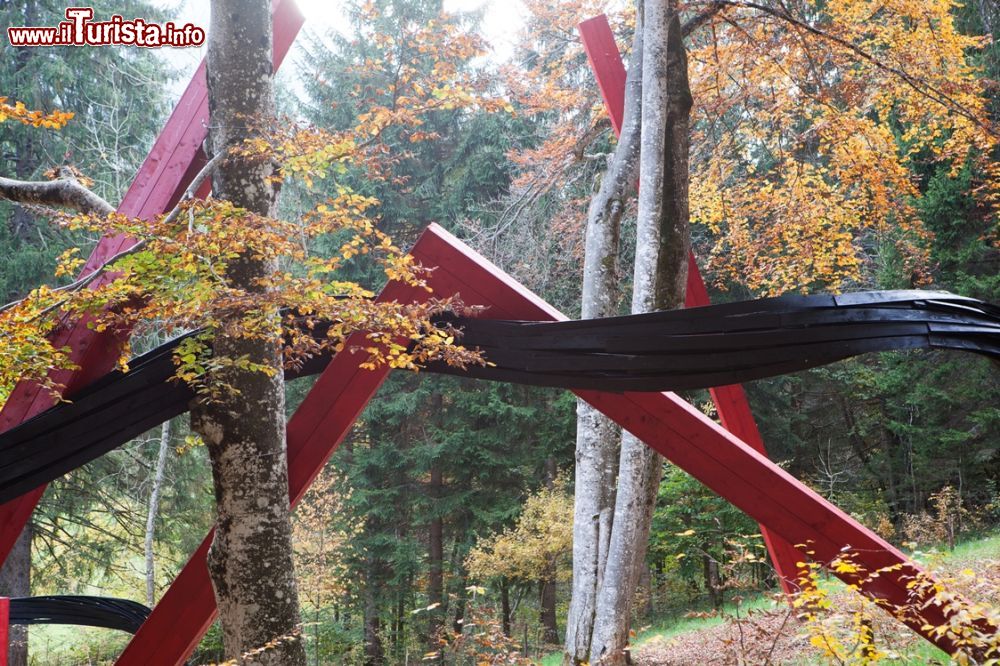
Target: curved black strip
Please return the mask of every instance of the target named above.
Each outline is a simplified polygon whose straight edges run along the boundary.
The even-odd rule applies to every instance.
[[[88,596],[55,595],[55,596],[10,598],[10,624],[66,624],[107,628],[136,633],[152,610],[140,603],[124,599]]]
[[[461,320],[464,346],[478,347],[496,367],[472,367],[462,370],[435,363],[428,371],[544,386],[617,391],[652,391],[700,388],[753,380],[810,368],[868,352],[922,348],[958,349],[1000,358],[1000,308],[978,301],[941,292],[866,292],[841,296],[791,296],[699,308],[602,319],[552,323]]]
[[[491,365],[458,369],[439,363],[429,365],[427,371],[530,385],[609,391],[654,391],[702,388],[742,382],[798,371],[869,352],[920,348],[964,350],[1000,359],[1000,308],[977,300],[940,292],[890,291],[827,296],[788,296],[682,310],[601,319],[554,322],[530,322],[453,318],[448,321],[463,330],[462,344],[481,349]],[[8,501],[94,459],[168,419],[185,412],[192,395],[187,386],[169,379],[175,374],[172,356],[180,337],[132,361],[129,373],[112,372],[61,404],[0,435],[0,502]],[[329,356],[310,359],[302,369],[286,372],[286,379],[318,373],[329,363]]]

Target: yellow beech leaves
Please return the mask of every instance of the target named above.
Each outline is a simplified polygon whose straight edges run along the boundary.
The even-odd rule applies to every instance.
[[[470,553],[466,563],[471,576],[481,579],[500,577],[526,581],[537,581],[548,568],[565,560],[572,551],[573,498],[566,489],[565,478],[559,477],[551,488],[544,488],[529,497],[523,506],[523,510],[514,527],[480,541]]]
[[[26,125],[51,129],[60,129],[75,115],[71,112],[55,111],[49,113],[27,109],[23,103],[18,101],[13,104],[8,103],[8,98],[0,96],[0,123],[10,120],[14,120]]]
[[[176,352],[177,377],[207,391],[206,374],[225,366],[265,371],[249,359],[214,357],[206,342],[216,335],[283,340],[286,366],[294,366],[317,354],[345,351],[359,352],[363,367],[390,366],[414,371],[434,359],[457,365],[482,362],[478,354],[458,346],[456,331],[433,323],[433,316],[462,305],[428,296],[427,269],[418,265],[378,228],[377,199],[356,193],[342,184],[346,173],[372,180],[394,178],[393,167],[407,156],[398,147],[433,138],[423,127],[429,114],[445,110],[463,112],[470,109],[503,110],[510,105],[489,92],[487,79],[460,68],[458,63],[484,53],[482,41],[445,13],[430,22],[408,24],[404,33],[386,36],[366,26],[364,37],[384,42],[387,62],[357,62],[359,68],[385,68],[394,74],[387,90],[351,90],[363,110],[346,129],[310,127],[287,119],[266,123],[247,117],[253,138],[226,148],[219,161],[232,157],[274,165],[273,181],[299,180],[315,196],[315,205],[293,220],[255,215],[224,200],[185,200],[172,212],[147,221],[121,216],[56,214],[55,223],[94,235],[125,235],[136,243],[86,277],[58,288],[41,287],[22,300],[0,309],[0,401],[19,379],[37,380],[58,391],[47,378],[50,369],[71,366],[65,350],[53,349],[46,337],[67,319],[84,317],[95,330],[160,330],[170,334],[205,328],[205,334],[187,339]],[[381,268],[384,280],[409,285],[424,303],[375,303],[372,290],[344,277],[356,261]],[[246,288],[236,288],[227,278],[230,267],[242,257],[271,260],[277,268]],[[69,118],[65,115],[36,116],[18,106],[0,108],[7,115],[47,127]],[[61,255],[55,276],[72,277],[81,267],[80,253],[72,250]],[[280,325],[267,313],[282,312]],[[382,140],[391,129],[394,143]],[[323,253],[313,251],[322,238]],[[427,53],[436,55],[427,67]]]

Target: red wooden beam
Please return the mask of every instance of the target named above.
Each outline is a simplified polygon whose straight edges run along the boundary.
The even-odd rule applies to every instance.
[[[0,597],[0,666],[7,666],[8,662],[9,646],[9,598],[4,597]]]
[[[620,134],[624,113],[626,71],[612,31],[605,15],[601,14],[578,25],[582,42],[616,135]],[[741,440],[749,444],[756,450],[766,455],[766,449],[742,386],[737,384],[710,389],[710,393],[723,426]],[[803,555],[788,542],[761,525],[761,532],[782,589],[787,595],[798,591],[796,563],[803,560]],[[693,253],[689,255],[686,307],[706,306],[712,304]]]
[[[388,367],[365,371],[358,366],[363,356],[346,352],[335,355],[287,424],[287,439],[290,499],[293,506],[298,503],[333,452],[345,437],[364,408],[388,375]],[[151,665],[178,666],[186,661],[216,616],[216,605],[205,560],[214,534],[210,532],[185,566],[116,662],[117,666],[144,666]],[[382,302],[413,302],[428,297],[425,291],[391,283],[376,299]],[[364,346],[364,336],[358,336],[348,341],[347,346]]]
[[[204,60],[198,68],[120,204],[118,212],[134,217],[149,219],[170,209],[180,198],[188,185],[204,163],[203,143],[207,135],[208,107]],[[53,378],[65,386],[67,396],[110,371],[116,363],[126,333],[98,333],[88,328],[86,320],[67,323],[53,335],[53,341],[56,347],[68,346],[72,351],[71,358],[80,369],[74,372],[53,372]],[[53,401],[48,393],[33,382],[20,382],[0,411],[0,431],[10,429],[51,406]],[[0,506],[0,565],[5,560],[44,491],[44,486]],[[276,0],[273,10],[274,30],[273,57],[275,69],[281,64],[304,20],[293,0]],[[81,276],[91,273],[114,255],[132,245],[135,240],[119,235],[103,237],[84,266]]]
[[[898,564],[900,570],[886,573],[864,585],[865,593],[883,602],[890,609],[908,607],[909,598],[905,576],[916,574],[919,570],[892,546],[852,520],[844,513],[674,394],[646,393],[609,394],[585,390],[577,394],[785,540],[808,542],[818,561],[829,561],[840,555],[843,543],[858,549],[858,562],[870,571]],[[387,375],[388,369],[360,370],[361,358],[345,353],[333,358],[288,424],[290,501],[296,504]],[[563,315],[439,227],[434,224],[425,231],[411,252],[423,266],[437,266],[429,282],[437,295],[459,295],[466,304],[486,306],[488,317],[544,321],[564,319]],[[211,539],[210,533],[116,663],[131,666],[150,664],[173,666],[183,663],[213,620],[216,609],[205,561]],[[391,283],[378,300],[403,302],[427,296],[422,292]],[[925,610],[929,624],[942,624],[939,608]],[[952,646],[940,636],[931,640],[949,652]],[[912,620],[908,623],[919,631],[922,622]]]

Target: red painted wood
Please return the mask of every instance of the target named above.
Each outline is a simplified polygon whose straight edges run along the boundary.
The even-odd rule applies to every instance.
[[[817,562],[830,562],[847,546],[856,551],[857,560],[869,572],[896,565],[900,570],[882,573],[878,578],[862,583],[863,592],[893,610],[908,607],[910,599],[906,584],[920,570],[897,549],[861,525],[750,446],[672,393],[634,393],[616,394],[580,390],[576,393],[725,499],[767,527],[772,534],[786,542],[807,544]],[[564,316],[442,229],[432,226],[412,252],[424,265],[437,266],[431,283],[438,295],[458,293],[465,304],[488,306],[487,317],[529,320],[563,320]],[[947,640],[922,631],[922,621],[908,620],[907,625],[949,653],[955,649]],[[924,612],[929,623],[938,626],[945,621],[939,608],[930,605]],[[838,574],[849,583],[851,577]]]
[[[207,133],[208,105],[204,62],[202,62],[153,146],[117,210],[123,214],[148,219],[169,209],[177,202],[205,159],[201,148]],[[88,328],[85,321],[68,322],[53,337],[54,344],[72,348],[71,358],[81,369],[75,372],[53,373],[54,379],[66,387],[65,393],[69,398],[77,390],[110,371],[116,362],[125,332],[99,334]],[[0,432],[13,427],[51,406],[53,400],[36,383],[20,382],[0,411]],[[39,488],[0,506],[0,564],[5,560],[45,489]],[[276,69],[280,65],[304,20],[293,0],[277,0],[273,9],[274,25],[273,57]],[[121,235],[103,237],[84,266],[80,276],[90,273],[114,255],[130,246],[134,241]]]
[[[287,425],[287,438],[290,500],[293,506],[297,504],[329,458],[346,436],[356,420],[388,374],[388,368],[365,370],[358,367],[363,357],[346,352],[335,356],[314,385]],[[206,565],[206,558],[213,536],[210,532],[116,662],[117,666],[173,666],[181,664],[189,657],[216,616],[216,605]],[[394,283],[386,287],[378,297],[379,301],[415,302],[428,296],[425,291]],[[363,335],[348,340],[347,347],[364,344]]]
[[[862,550],[861,562],[872,569],[902,563],[908,573],[917,571],[893,547],[852,521],[847,516],[758,453],[673,394],[606,394],[592,391],[579,394],[671,460],[781,536],[809,540],[818,560],[830,560],[846,542]],[[292,504],[297,503],[387,375],[387,370],[363,371],[358,366],[361,359],[344,353],[334,358],[288,424],[289,481]],[[429,281],[438,296],[459,295],[465,303],[487,306],[488,317],[533,320],[563,320],[563,315],[439,227],[431,225],[411,251],[422,264],[437,267]],[[138,666],[148,664],[171,666],[184,662],[215,617],[215,604],[205,562],[211,539],[211,532],[118,660],[119,665]],[[866,587],[866,593],[900,607],[907,601],[902,573],[884,574]],[[391,284],[378,299],[403,301],[426,297],[426,293]]]
[[[8,662],[9,644],[9,599],[5,597],[0,597],[0,666],[7,666]]]
[[[604,104],[616,135],[620,133],[623,120],[626,72],[621,56],[606,16],[602,14],[581,23],[579,27],[582,42],[603,98]],[[741,385],[731,385],[711,389],[710,393],[724,427],[762,453],[767,452]],[[787,595],[797,591],[797,563],[804,557],[787,541],[773,534],[762,525],[761,532],[782,589]],[[689,255],[686,307],[710,305],[710,299],[693,253]]]

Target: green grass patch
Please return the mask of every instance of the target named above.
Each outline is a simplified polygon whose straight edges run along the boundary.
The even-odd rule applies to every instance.
[[[638,631],[634,645],[640,647],[655,639],[668,640],[683,634],[707,629],[721,624],[729,617],[735,616],[738,609],[741,616],[751,610],[768,610],[776,608],[778,603],[769,594],[750,594],[745,596],[739,605],[728,601],[717,615],[709,617],[687,617],[674,615],[657,620]],[[983,560],[1000,559],[1000,533],[958,543],[953,551],[918,552],[911,554],[917,561],[932,568],[943,566],[949,569],[968,567],[975,569],[975,565]],[[913,643],[896,663],[917,665],[922,664],[949,663],[948,655],[929,643],[921,640]],[[546,656],[539,661],[540,666],[561,666],[562,654],[557,652]],[[841,582],[830,575],[819,582],[832,592],[843,586]]]

